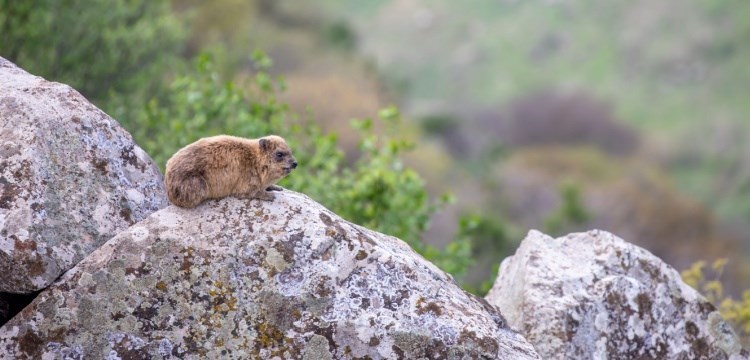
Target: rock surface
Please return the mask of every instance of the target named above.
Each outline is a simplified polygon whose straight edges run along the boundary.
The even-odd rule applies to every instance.
[[[0,274],[0,292],[29,293],[45,288],[63,273],[120,231],[167,205],[160,172],[153,162],[133,141],[130,135],[116,122],[67,85],[51,82],[29,74],[5,59],[0,58]]]
[[[738,339],[713,306],[694,290],[682,282],[678,272],[645,250],[627,243],[611,234],[602,231],[574,234],[555,239],[532,230],[514,255],[502,261],[497,280],[486,298],[491,304],[498,306],[512,327],[519,330],[533,345],[542,358],[550,359],[744,359],[750,355],[746,350],[742,350]]]
[[[460,290],[451,277],[412,251],[408,245],[397,239],[350,224],[303,195],[289,191],[278,193],[274,202],[231,198],[208,202],[191,211],[171,206],[159,211],[110,240],[58,280],[0,330],[0,357],[139,358],[237,358],[330,359],[335,358],[408,359],[431,358],[456,359],[538,359],[533,347],[518,334],[509,329],[501,315],[484,300]]]

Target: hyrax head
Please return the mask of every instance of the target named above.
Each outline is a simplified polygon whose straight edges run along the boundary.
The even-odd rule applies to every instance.
[[[270,135],[259,139],[260,151],[266,158],[270,162],[269,167],[270,177],[276,180],[280,179],[290,174],[292,169],[296,168],[298,164],[292,153],[290,148],[286,143],[284,139],[275,135]]]

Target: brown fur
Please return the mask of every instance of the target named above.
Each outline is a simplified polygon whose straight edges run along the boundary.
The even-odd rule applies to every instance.
[[[166,165],[165,180],[168,198],[174,204],[181,207],[192,208],[209,199],[217,199],[233,195],[240,198],[251,198],[272,201],[275,196],[267,190],[283,190],[273,184],[290,173],[297,163],[284,139],[278,136],[271,135],[258,139],[248,139],[224,135],[220,135],[201,139],[181,149],[168,160]]]

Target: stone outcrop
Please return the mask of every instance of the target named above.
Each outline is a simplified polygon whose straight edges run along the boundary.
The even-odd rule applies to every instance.
[[[401,240],[350,224],[302,194],[286,191],[277,194],[274,202],[230,198],[208,202],[191,211],[171,206],[122,232],[74,267],[0,330],[0,357],[119,358],[217,358],[352,359],[356,358],[391,359],[443,358],[448,359],[538,359],[533,347],[510,328],[498,311],[484,300],[462,291],[449,276],[421,257]]]
[[[160,172],[153,162],[133,141],[130,135],[116,122],[67,85],[51,82],[29,74],[0,57],[0,274],[0,293],[30,293],[45,288],[63,273],[120,231],[167,205]]]
[[[602,231],[574,234],[555,239],[532,230],[514,255],[502,262],[496,282],[486,298],[492,304],[498,306],[512,327],[520,331],[534,346],[541,357],[547,359],[744,359],[750,357],[747,351],[742,349],[736,336],[714,307],[694,290],[682,282],[678,272],[645,250],[627,243],[611,234]]]

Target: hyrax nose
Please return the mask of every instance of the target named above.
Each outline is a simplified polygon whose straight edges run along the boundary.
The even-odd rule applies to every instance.
[[[299,164],[295,161],[293,161],[293,163],[291,165],[292,169],[295,169],[298,165]]]

